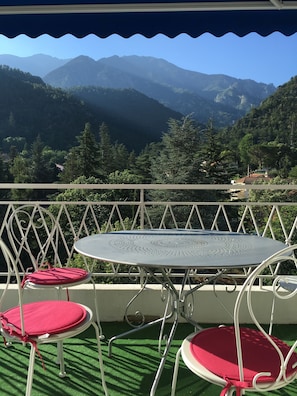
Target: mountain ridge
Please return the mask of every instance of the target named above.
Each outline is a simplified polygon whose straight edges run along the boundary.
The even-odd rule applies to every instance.
[[[239,79],[222,74],[211,75],[194,71],[183,69],[161,58],[156,58],[149,56],[130,55],[121,57],[116,55],[95,60],[90,57],[83,55],[70,59],[60,59],[41,54],[26,58],[13,57],[13,61],[5,55],[0,55],[0,64],[6,61],[7,65],[41,77],[48,84],[65,89],[86,85],[92,85],[115,89],[129,88],[134,89],[159,102],[165,106],[184,115],[192,114],[201,123],[206,124],[210,120],[218,128],[232,125],[246,114],[253,108],[259,106],[262,101],[276,91],[274,84],[259,83],[251,79]]]
[[[51,71],[59,67],[68,62],[71,59],[62,59],[42,54],[37,54],[25,57],[7,54],[0,54],[0,64],[9,66],[9,67],[22,70],[23,71],[38,76],[42,78]]]
[[[115,89],[132,88],[158,101],[168,107],[185,115],[192,114],[200,123],[206,123],[211,119],[218,128],[229,125],[246,114],[251,108],[256,107],[267,97],[274,93],[276,89],[272,84],[258,83],[250,79],[242,80],[222,74],[212,75],[186,70],[172,64],[164,59],[158,58],[132,55],[130,56],[102,58],[96,61],[89,57],[83,55],[73,59],[44,77],[44,81],[53,86],[65,89],[83,85],[92,85]]]

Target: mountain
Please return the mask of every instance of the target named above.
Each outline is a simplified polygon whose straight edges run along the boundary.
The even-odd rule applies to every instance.
[[[232,125],[252,109],[259,106],[261,102],[275,92],[276,88],[271,84],[258,83],[250,79],[243,80],[220,74],[210,75],[182,69],[162,59],[152,57],[130,56],[102,58],[96,61],[83,55],[73,59],[60,59],[46,55],[39,54],[28,57],[19,57],[11,55],[0,55],[0,64],[15,68],[43,78],[45,82],[55,87],[66,89],[81,86],[93,86],[116,89],[131,88],[159,102],[165,106],[184,115],[192,114],[200,122],[206,124],[211,119],[214,127],[223,127]]]
[[[61,59],[54,57],[42,54],[37,54],[32,56],[26,57],[20,57],[12,55],[4,54],[0,54],[0,65],[6,65],[12,68],[18,69],[36,76],[43,77],[49,73],[53,70],[58,68],[62,66],[71,59]]]
[[[0,69],[0,144],[8,137],[24,137],[29,145],[40,135],[42,141],[54,149],[68,149],[77,144],[76,138],[84,128],[86,122],[90,122],[93,127],[94,133],[99,132],[99,127],[103,122],[107,124],[112,140],[125,144],[128,149],[138,151],[144,148],[146,144],[160,140],[162,134],[166,131],[169,118],[181,119],[182,115],[162,105],[158,102],[136,91],[130,89],[120,90],[115,90],[104,88],[82,88],[70,91],[66,91],[46,85],[42,79],[16,69],[11,69],[4,65]],[[95,104],[91,101],[95,97]]]
[[[185,115],[192,114],[200,122],[205,124],[211,119],[215,127],[222,127],[230,125],[242,117],[253,108],[259,106],[261,102],[275,92],[276,88],[271,84],[258,83],[252,80],[243,80],[223,75],[209,75],[180,68],[164,60],[151,57],[130,56],[102,58],[97,61],[85,56],[80,56],[71,60],[60,67],[52,71],[44,77],[44,81],[52,86],[66,89],[81,86],[93,86],[116,89],[131,88],[138,91],[168,107]]]

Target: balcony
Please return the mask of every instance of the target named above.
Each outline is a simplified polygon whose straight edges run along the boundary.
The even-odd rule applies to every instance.
[[[76,190],[92,191],[125,190],[134,192],[135,200],[115,201],[41,201],[36,202],[0,201],[0,212],[1,218],[0,237],[6,240],[9,231],[7,221],[14,208],[25,203],[36,205],[50,206],[57,220],[57,227],[68,232],[61,233],[59,257],[64,265],[69,265],[73,259],[86,265],[92,270],[96,278],[96,289],[104,335],[107,339],[130,328],[125,322],[125,318],[135,323],[140,312],[145,321],[162,316],[165,306],[161,286],[150,281],[134,301],[133,297],[143,288],[143,275],[138,268],[128,269],[124,266],[107,263],[101,263],[78,256],[73,249],[73,243],[81,237],[95,233],[112,231],[117,229],[158,228],[197,228],[245,232],[280,240],[287,243],[296,243],[297,204],[289,200],[278,202],[246,200],[242,202],[235,200],[201,202],[191,201],[152,201],[147,198],[152,190],[166,190],[169,197],[171,191],[180,190],[229,191],[235,187],[231,185],[54,185],[1,184],[0,189],[44,189],[50,192]],[[117,340],[114,344],[112,358],[108,356],[107,342],[103,344],[107,381],[111,396],[148,395],[155,371],[159,362],[158,341],[159,326],[154,326],[147,330],[142,330],[129,337]],[[90,367],[89,360],[92,356],[93,334],[87,332],[82,339],[69,340],[69,344],[75,344],[75,348],[66,345],[66,360],[70,379],[59,379],[56,375],[56,366],[52,363],[55,347],[48,346],[41,351],[46,363],[46,373],[41,367],[36,368],[32,396],[43,395],[69,395],[90,396],[101,393],[100,383],[97,379],[96,362]],[[249,269],[233,271],[225,276],[226,283],[203,286],[195,295],[193,319],[205,326],[231,322],[234,302],[242,281],[248,273]],[[19,362],[27,359],[26,351],[17,345],[6,352],[7,366],[2,366],[5,373],[0,380],[1,389],[7,389],[7,395],[20,395],[25,386],[25,372]],[[169,395],[174,355],[183,338],[194,330],[190,324],[180,323],[156,395]],[[177,395],[195,394],[218,395],[220,389],[196,378],[187,369],[182,369]],[[296,323],[296,299],[276,316],[275,321],[289,339]],[[251,185],[240,187],[248,197],[251,190],[274,191],[288,191],[288,198],[297,188],[292,185]],[[94,308],[90,297],[91,285],[84,285],[70,290],[70,298]],[[268,323],[270,316],[265,298],[265,289],[261,280],[256,291],[264,323]],[[27,290],[27,300],[55,298],[55,292]],[[15,288],[12,284],[10,292],[10,304],[17,304]],[[183,273],[175,273],[171,275],[178,284]],[[294,394],[294,386],[288,386],[288,394]],[[266,277],[271,279],[277,274],[272,271]],[[206,279],[210,274],[204,273],[198,276]],[[194,283],[198,275],[194,272],[192,278]],[[0,267],[0,276],[6,275]],[[14,379],[18,374],[18,384]],[[268,394],[281,394],[276,391]]]
[[[226,200],[218,202],[210,201],[199,202],[195,201],[153,201],[148,198],[153,190],[166,191],[169,198],[171,192],[182,191],[215,191],[226,192],[234,191],[235,185],[103,185],[92,185],[76,184],[70,185],[54,184],[1,184],[0,188],[5,194],[5,190],[32,189],[47,190],[49,195],[55,192],[68,191],[101,192],[122,190],[127,192],[127,196],[131,196],[131,190],[136,200],[108,201],[75,201],[57,200],[37,202],[0,201],[0,214],[1,218],[0,237],[7,241],[9,231],[7,221],[14,208],[22,204],[50,206],[56,218],[56,226],[60,231],[60,241],[57,259],[64,265],[69,265],[74,258],[76,264],[87,265],[93,272],[97,280],[97,290],[101,308],[101,319],[108,322],[123,320],[125,311],[125,305],[139,289],[142,281],[142,275],[137,268],[128,268],[120,264],[100,263],[75,254],[73,243],[80,238],[91,234],[112,231],[117,229],[170,228],[195,228],[232,231],[255,234],[276,239],[289,244],[297,241],[297,203],[289,199],[297,190],[297,185],[249,185],[237,186],[235,189],[243,191],[248,195],[253,191],[263,191],[269,198],[269,193],[284,193],[280,196],[289,198],[285,201],[276,202],[247,200],[243,201]],[[199,321],[209,323],[215,320],[228,321],[235,294],[225,293],[226,289],[230,291],[233,286],[216,285],[214,294],[212,286],[204,286],[198,293],[205,295],[204,299],[210,305],[199,307]],[[151,317],[160,315],[164,309],[160,296],[160,287],[151,282],[145,289],[145,299],[141,295],[137,301],[138,307],[132,304],[126,314],[131,316],[140,307],[142,312]],[[74,291],[74,297],[81,301],[87,300],[88,285]],[[244,279],[249,271],[240,269],[228,274],[235,281]],[[177,281],[184,274],[175,272],[173,280]],[[205,279],[212,274],[204,273],[198,276]],[[266,276],[272,278],[277,274],[271,273]],[[193,272],[193,279],[197,278],[197,274]],[[118,300],[113,300],[116,294]]]

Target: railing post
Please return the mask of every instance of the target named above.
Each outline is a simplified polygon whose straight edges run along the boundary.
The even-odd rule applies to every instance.
[[[141,229],[144,229],[144,213],[145,207],[144,196],[144,188],[141,188],[140,191],[140,225]]]

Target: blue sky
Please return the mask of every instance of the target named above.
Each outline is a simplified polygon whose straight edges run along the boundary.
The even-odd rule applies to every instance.
[[[23,57],[41,53],[64,59],[71,58],[81,55],[86,55],[96,60],[102,57],[132,55],[151,56],[164,59],[182,68],[209,74],[224,74],[238,78],[247,79],[252,79],[258,82],[271,83],[277,86],[289,81],[291,77],[297,75],[297,34],[287,37],[277,32],[265,37],[261,36],[255,33],[240,37],[230,33],[218,38],[210,34],[206,34],[194,39],[185,34],[172,39],[163,35],[159,35],[149,39],[140,35],[136,35],[127,39],[114,35],[107,38],[101,39],[93,35],[80,39],[67,35],[57,39],[46,35],[33,39],[23,35],[10,39],[0,35],[0,53],[16,55]]]

